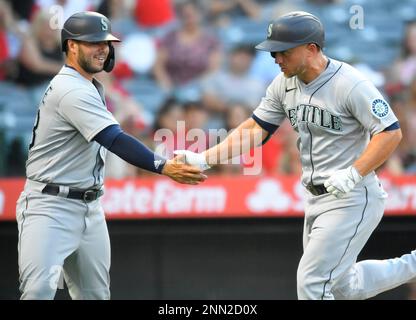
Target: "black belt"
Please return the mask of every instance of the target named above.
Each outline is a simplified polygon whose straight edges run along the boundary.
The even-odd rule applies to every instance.
[[[328,192],[323,184],[319,185],[308,184],[306,187],[307,190],[315,196],[322,195],[328,193]]]
[[[77,189],[69,188],[67,193],[61,193],[60,195],[60,186],[51,184],[48,184],[43,188],[42,193],[51,195],[60,196],[73,199],[83,200],[88,202],[96,200],[104,194],[104,192],[102,189],[96,190],[97,189],[81,190]]]

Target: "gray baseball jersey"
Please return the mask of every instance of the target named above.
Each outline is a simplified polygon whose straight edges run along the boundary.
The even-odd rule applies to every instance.
[[[299,147],[303,171],[302,182],[305,186],[309,184],[320,185],[336,171],[351,166],[367,147],[370,137],[382,131],[398,120],[385,100],[373,84],[348,64],[331,59],[327,68],[312,82],[305,84],[296,77],[285,78],[283,74],[278,75],[268,88],[265,96],[254,112],[255,116],[261,120],[279,126],[287,116],[292,126],[299,134]],[[400,258],[380,261],[368,260],[356,263],[357,257],[383,216],[386,194],[373,171],[356,185],[354,189],[340,199],[326,192],[315,196],[306,191],[304,234],[304,251],[297,272],[298,299],[358,299],[367,298],[406,282],[416,276],[416,251]]]
[[[40,103],[37,118],[34,125],[27,163],[27,181],[18,201],[16,210],[19,233],[19,242],[18,246],[21,299],[53,299],[62,274],[64,275],[71,297],[75,299],[109,299],[110,243],[103,209],[98,199],[92,200],[66,198],[71,187],[76,191],[88,189],[99,189],[103,184],[106,149],[91,139],[105,127],[118,123],[105,106],[103,87],[97,80],[89,81],[74,69],[65,66],[53,79],[47,89]],[[43,193],[47,184],[59,185],[59,194],[55,195]]]
[[[76,71],[69,67],[63,67],[50,83],[41,102],[33,132],[32,141],[26,166],[28,180],[47,182],[85,189],[102,185],[104,176],[103,167],[107,150],[95,142],[91,142],[95,135],[108,126],[118,123],[107,109],[105,105],[103,87],[95,78],[92,82],[83,77]],[[78,159],[84,159],[81,163]]]
[[[329,65],[323,73],[309,84],[305,84],[296,77],[286,78],[281,73],[277,76],[267,89],[266,95],[253,113],[262,120],[275,125],[280,125],[287,116],[292,126],[299,134],[300,142],[299,146],[303,171],[302,180],[304,185],[309,183],[322,184],[334,171],[346,168],[354,162],[362,153],[368,144],[370,136],[380,132],[398,120],[387,103],[374,85],[350,65],[331,59]]]

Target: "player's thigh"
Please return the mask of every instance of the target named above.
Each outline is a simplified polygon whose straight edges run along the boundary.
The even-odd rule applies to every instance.
[[[102,208],[96,203],[90,205],[90,210],[86,220],[86,228],[79,247],[65,262],[64,267],[65,277],[72,299],[110,299],[110,294],[109,290],[110,278],[109,273],[111,256],[110,251],[110,241],[107,226]]]
[[[56,197],[34,193],[28,193],[21,196],[17,204],[17,216],[19,233],[18,244],[18,257],[21,286],[23,291],[29,287],[36,286],[39,282],[41,286],[46,286],[47,283],[54,284],[59,278],[60,270],[66,257],[70,255],[78,247],[83,228],[83,224],[73,211],[60,199]]]
[[[325,279],[335,279],[349,268],[356,260],[359,253],[378,224],[382,216],[384,208],[384,200],[379,198],[372,188],[365,188],[364,187],[356,190],[342,199],[337,199],[329,195],[327,200],[321,205],[324,212],[316,217],[313,221],[310,232],[308,236],[308,243],[306,247],[299,266],[300,271],[304,274],[309,274],[316,275]]]

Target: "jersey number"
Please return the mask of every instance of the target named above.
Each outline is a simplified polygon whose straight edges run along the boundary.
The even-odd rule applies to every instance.
[[[40,107],[39,107],[36,118],[34,126],[32,130],[32,137],[31,142],[29,146],[29,150],[34,146],[36,134],[36,129],[38,128],[40,115]],[[52,90],[52,86],[49,86],[46,90],[42,99],[41,104],[42,106],[45,102],[45,99],[50,91]]]
[[[36,130],[38,128],[39,122],[40,113],[40,109],[38,109],[38,110],[34,126],[32,130],[32,137],[29,147],[29,151],[32,148],[35,142]]]

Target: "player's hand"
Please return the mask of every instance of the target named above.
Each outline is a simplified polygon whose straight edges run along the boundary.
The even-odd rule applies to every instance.
[[[361,181],[363,177],[359,173],[353,166],[349,167],[335,172],[323,183],[327,191],[335,196],[335,197],[340,198],[353,189],[357,183]]]
[[[204,153],[196,153],[186,150],[175,150],[174,153],[176,155],[183,155],[185,158],[185,162],[190,165],[200,168],[200,170],[204,171],[210,168],[211,168],[207,163],[206,158]]]
[[[183,184],[187,184],[196,185],[206,180],[207,176],[202,173],[202,170],[194,166],[189,165],[185,163],[185,155],[179,155],[174,158],[170,160],[167,160],[161,173],[169,177],[175,181]]]

